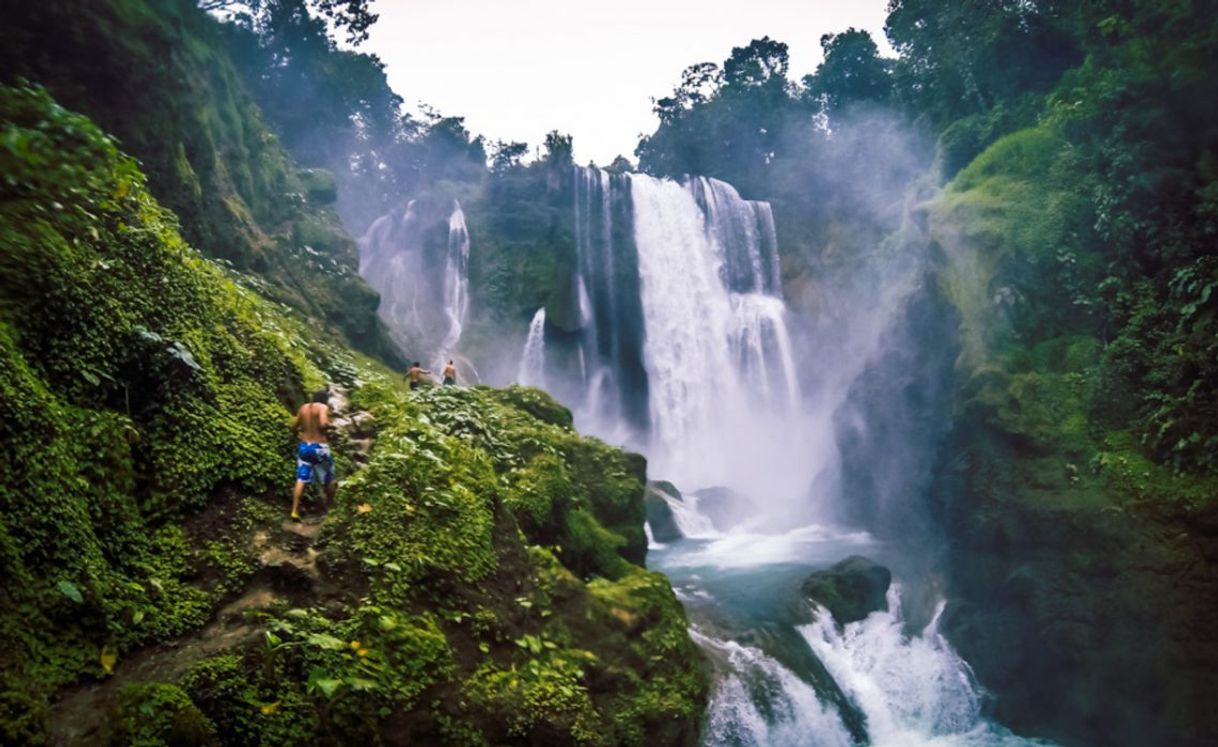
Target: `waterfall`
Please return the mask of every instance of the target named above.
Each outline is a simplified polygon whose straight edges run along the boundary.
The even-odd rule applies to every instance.
[[[463,213],[459,203],[453,200],[454,208],[447,221],[449,227],[443,286],[445,314],[449,321],[449,328],[440,347],[442,353],[448,355],[454,349],[460,338],[468,311],[469,302],[468,285],[468,268],[470,245],[470,240]]]
[[[720,660],[727,672],[713,690],[701,742],[708,747],[801,747],[812,744],[827,747],[852,747],[856,744],[838,715],[822,703],[815,689],[777,661],[757,648],[718,638],[691,629],[691,636],[714,659]],[[764,710],[757,703],[765,703]]]
[[[537,310],[531,322],[522,355],[517,378],[517,382],[523,385],[545,388],[545,343],[544,334],[546,317],[545,308],[541,307]]]
[[[650,477],[680,485],[683,500],[661,493],[683,538],[650,547],[649,565],[667,573],[685,606],[695,639],[713,663],[716,676],[702,739],[704,745],[919,745],[1026,745],[982,714],[982,693],[967,665],[937,631],[937,620],[911,636],[902,612],[899,581],[890,588],[889,610],[839,628],[826,612],[811,626],[791,614],[801,582],[808,574],[859,552],[882,556],[891,546],[854,526],[835,526],[838,519],[863,516],[868,528],[896,527],[922,538],[922,525],[912,521],[935,440],[933,390],[924,383],[951,360],[949,343],[927,361],[906,352],[912,333],[936,334],[935,309],[924,301],[922,254],[882,250],[847,273],[818,279],[830,311],[801,328],[802,357],[796,355],[783,296],[775,220],[769,203],[743,199],[733,186],[714,179],[687,176],[682,181],[574,168],[576,261],[562,318],[576,320],[572,363],[551,362],[552,379],[562,376],[580,428],[647,453]],[[926,570],[915,562],[904,565],[916,581]]]
[[[468,315],[469,303],[468,271],[470,239],[461,205],[455,199],[419,198],[376,219],[360,241],[360,274],[380,295],[378,313],[400,351],[412,358],[451,357],[457,347]]]
[[[644,449],[653,463],[653,473],[691,488],[742,483],[792,495],[807,487],[808,477],[799,473],[797,423],[791,420],[801,397],[781,293],[775,225],[769,203],[744,200],[729,183],[697,176],[681,182],[634,174],[613,175],[597,169],[576,167],[574,176],[577,257],[576,296],[580,304],[583,399],[575,408],[582,426],[601,435],[622,436],[623,425],[630,427],[634,447]]]

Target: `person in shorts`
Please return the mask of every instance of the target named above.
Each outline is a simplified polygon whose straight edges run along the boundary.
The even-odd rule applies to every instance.
[[[333,458],[328,445],[329,411],[329,390],[321,390],[314,394],[312,401],[301,406],[292,422],[293,430],[297,432],[299,439],[296,479],[291,515],[292,520],[300,521],[299,508],[300,500],[306,486],[316,480],[322,485],[327,506],[333,501],[336,491]]]

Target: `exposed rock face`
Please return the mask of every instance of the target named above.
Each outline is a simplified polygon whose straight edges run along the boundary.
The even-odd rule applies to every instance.
[[[844,624],[861,620],[874,611],[887,610],[886,594],[892,579],[891,570],[863,556],[851,556],[828,569],[811,574],[800,587],[805,598],[828,609],[838,624]]]
[[[671,483],[663,481],[648,482],[645,495],[645,502],[647,521],[651,529],[653,538],[659,542],[669,542],[681,539],[683,535],[673,515],[672,510],[665,495],[678,501],[682,501],[682,496],[679,490]]]

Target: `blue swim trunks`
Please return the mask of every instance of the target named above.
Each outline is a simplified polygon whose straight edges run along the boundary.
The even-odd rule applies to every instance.
[[[327,444],[311,442],[303,442],[299,444],[298,455],[298,462],[296,476],[298,482],[311,483],[316,472],[322,484],[327,485],[333,481],[334,477],[333,459]]]

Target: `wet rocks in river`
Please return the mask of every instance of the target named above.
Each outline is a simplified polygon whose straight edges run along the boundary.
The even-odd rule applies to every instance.
[[[827,569],[813,573],[802,583],[801,590],[804,598],[827,609],[840,625],[861,620],[874,611],[887,610],[887,592],[893,575],[889,569],[867,558],[860,556],[852,556]]]
[[[657,542],[669,542],[677,540],[683,537],[669,504],[669,500],[682,501],[682,495],[672,483],[663,481],[652,481],[647,484],[645,495],[646,519],[652,531],[652,535]]]

